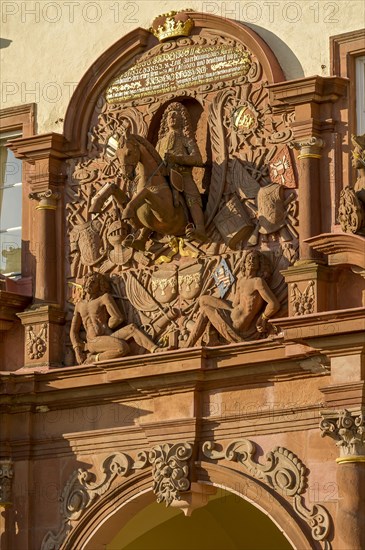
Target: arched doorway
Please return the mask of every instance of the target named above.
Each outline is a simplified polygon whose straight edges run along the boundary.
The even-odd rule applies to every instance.
[[[254,506],[239,496],[219,488],[216,494],[209,497],[206,506],[194,511],[190,517],[185,517],[181,511],[175,508],[167,508],[154,502],[138,512],[120,531],[106,547],[106,550],[277,550],[289,550],[293,548],[278,527],[272,522],[270,518]]]

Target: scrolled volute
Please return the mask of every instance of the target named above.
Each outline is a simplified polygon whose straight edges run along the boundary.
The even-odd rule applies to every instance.
[[[224,459],[241,464],[247,470],[247,474],[265,483],[282,496],[289,498],[296,513],[307,522],[310,527],[313,539],[322,543],[325,549],[330,549],[328,538],[330,527],[330,516],[323,506],[316,504],[308,509],[304,505],[302,496],[307,486],[307,468],[299,458],[289,450],[283,447],[277,447],[266,455],[266,464],[261,464],[253,459],[256,449],[255,443],[244,439],[229,443],[226,448],[211,441],[204,442],[202,446],[202,454],[211,460],[217,460]]]

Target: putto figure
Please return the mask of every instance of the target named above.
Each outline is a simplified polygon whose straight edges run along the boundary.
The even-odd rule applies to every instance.
[[[207,238],[204,225],[204,219],[201,196],[196,184],[192,176],[192,168],[203,165],[200,152],[192,131],[189,114],[185,106],[178,102],[173,102],[164,111],[161,122],[156,149],[165,163],[170,173],[170,181],[175,191],[174,196],[175,206],[178,206],[178,196],[176,191],[183,192],[185,200],[189,209],[194,224],[194,228],[187,228],[187,238],[194,239],[204,242]]]
[[[123,357],[130,353],[130,348],[127,341],[132,339],[140,346],[153,353],[159,349],[157,345],[134,324],[129,324],[117,330],[113,330],[125,322],[122,314],[109,290],[105,279],[100,273],[91,273],[85,276],[84,285],[84,295],[82,300],[76,304],[71,326],[70,337],[78,364]],[[86,336],[85,341],[83,341],[80,334],[83,326]]]
[[[203,334],[209,322],[225,340],[230,343],[239,342],[252,337],[256,332],[263,333],[267,332],[267,320],[273,316],[280,308],[280,303],[268,286],[261,268],[263,261],[263,255],[259,252],[255,250],[248,252],[242,262],[241,272],[238,277],[235,295],[231,306],[228,302],[213,296],[200,296],[200,315],[187,343],[189,347],[193,346]]]

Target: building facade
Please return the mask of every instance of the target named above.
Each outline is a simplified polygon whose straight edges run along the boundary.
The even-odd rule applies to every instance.
[[[365,252],[365,30],[359,29],[361,2],[346,2],[347,18],[335,3],[209,3],[160,15],[162,3],[96,3],[4,3],[2,16],[9,34],[2,41],[4,60],[15,61],[11,50],[27,24],[42,63],[25,63],[23,79],[19,79],[15,62],[7,64],[1,115],[1,230],[0,351],[2,392],[1,501],[3,506],[1,542],[4,548],[21,549],[280,548],[362,549],[365,544],[365,444],[364,440]],[[44,41],[52,25],[48,51],[41,48]],[[35,66],[39,72],[36,81],[30,75]]]

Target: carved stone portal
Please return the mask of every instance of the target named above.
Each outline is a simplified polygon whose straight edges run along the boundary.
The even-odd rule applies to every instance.
[[[293,136],[288,115],[273,114],[265,84],[266,76],[259,60],[244,44],[230,36],[218,35],[208,30],[180,38],[189,19],[189,34],[194,22],[189,13],[180,12],[155,22],[154,30],[163,41],[166,33],[172,33],[168,42],[159,44],[142,54],[130,68],[119,75],[101,95],[103,106],[88,135],[88,155],[70,162],[70,184],[68,188],[69,287],[85,289],[89,272],[103,274],[120,317],[127,326],[134,325],[135,332],[130,339],[114,334],[122,347],[114,357],[163,349],[183,348],[198,342],[204,345],[222,344],[269,336],[266,319],[274,314],[285,315],[287,311],[287,291],[281,272],[295,262],[298,248],[296,174],[290,146]],[[88,356],[79,352],[94,347],[85,312],[85,299],[74,292],[70,299],[69,319],[74,318],[71,338],[73,347],[78,350],[77,363],[112,358],[101,345]],[[244,293],[251,295],[255,306],[236,302],[242,286],[241,266],[249,250],[255,250],[261,266],[256,275],[247,277]],[[96,337],[110,337],[108,329]],[[143,335],[138,341],[136,329]]]
[[[104,460],[101,469],[101,475],[97,477],[89,471],[78,469],[72,474],[63,491],[61,499],[61,508],[62,522],[57,535],[49,531],[43,539],[42,550],[53,550],[60,547],[71,530],[87,509],[110,490],[114,490],[116,480],[126,477],[147,467],[152,465],[153,491],[157,498],[157,502],[165,502],[166,506],[179,507],[186,515],[190,515],[193,510],[207,504],[209,495],[214,494],[214,487],[204,486],[200,483],[192,482],[192,474],[193,444],[186,442],[173,443],[164,443],[154,446],[150,451],[140,451],[134,460],[130,455],[119,452],[112,454]],[[244,439],[228,444],[225,450],[218,451],[216,442],[208,441],[202,444],[201,451],[205,458],[211,460],[225,459],[243,466],[252,478],[266,484],[279,495],[289,500],[295,513],[310,526],[313,540],[322,542],[325,549],[330,549],[329,536],[331,521],[330,516],[323,506],[316,504],[307,509],[303,498],[308,482],[307,469],[296,455],[283,447],[277,447],[267,455],[267,461],[264,465],[254,460],[256,447],[253,442]],[[237,467],[230,465],[230,469]]]

